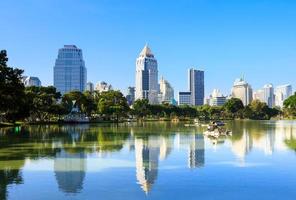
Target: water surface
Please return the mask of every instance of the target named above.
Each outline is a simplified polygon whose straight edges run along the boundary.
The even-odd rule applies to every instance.
[[[15,129],[7,128],[0,129],[0,199],[167,199],[294,199],[296,194],[296,121],[236,121],[227,123],[227,128],[234,133],[231,137],[212,139],[203,136],[204,128],[196,127],[186,127],[180,123],[148,123],[122,124],[118,126],[97,124],[83,125],[69,125],[61,126],[55,125],[31,126],[23,127],[20,131]]]

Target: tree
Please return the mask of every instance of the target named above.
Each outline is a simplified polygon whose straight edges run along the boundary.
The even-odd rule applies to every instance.
[[[295,91],[294,95],[291,96],[284,101],[284,109],[285,115],[292,117],[296,117],[296,93]]]
[[[58,101],[62,95],[58,92],[57,92],[55,87],[51,86],[45,87],[40,87],[32,86],[26,88],[25,91],[27,99],[27,105],[29,106],[30,110],[30,120],[35,121],[45,121],[50,119],[50,115],[59,115],[67,113],[64,107],[62,109],[62,105],[58,105]]]
[[[146,99],[138,99],[133,103],[132,108],[132,114],[138,117],[144,117],[148,115],[149,113],[150,115],[149,105],[149,101]]]
[[[0,53],[0,116],[0,120],[4,118],[4,120],[14,122],[19,119],[22,119],[28,116],[28,110],[25,106],[25,99],[24,86],[22,82],[22,76],[23,70],[16,68],[12,68],[7,66],[7,62],[8,60],[6,51],[2,50]]]
[[[97,107],[95,100],[95,97],[91,92],[87,91],[83,92],[83,93],[79,91],[72,91],[63,95],[62,101],[66,106],[69,112],[70,112],[73,106],[73,101],[75,101],[75,105],[79,108],[80,112],[87,114],[87,116],[91,117],[91,114],[96,111],[96,107]]]
[[[242,111],[244,108],[244,106],[241,100],[237,98],[232,98],[226,102],[223,107],[227,113],[228,113],[233,117],[238,117],[239,115],[239,111]]]
[[[83,104],[85,104],[85,97],[82,92],[78,91],[71,91],[63,95],[62,100],[62,101],[66,106],[69,112],[71,112],[71,110],[74,105],[73,106],[73,101],[75,101],[75,107],[76,105],[81,112],[85,111],[81,108],[83,108]]]
[[[117,122],[120,117],[127,116],[127,112],[129,111],[129,107],[127,103],[127,101],[123,94],[119,91],[115,91],[111,90],[112,91],[106,91],[101,93],[99,97],[99,100],[97,105],[99,113],[106,116],[106,117],[115,116]]]
[[[269,108],[266,103],[262,102],[261,102],[258,100],[254,100],[247,106],[245,108],[243,112],[244,113],[244,117],[246,118],[258,120],[265,120],[269,119],[274,116],[278,115],[279,111],[275,108]]]

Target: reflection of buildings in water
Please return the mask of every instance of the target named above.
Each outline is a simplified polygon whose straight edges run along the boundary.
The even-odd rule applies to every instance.
[[[171,152],[173,148],[173,145],[174,141],[173,137],[166,137],[160,136],[160,152],[159,159],[161,160],[165,160]]]
[[[263,150],[266,155],[272,155],[272,154],[274,150],[275,138],[275,132],[273,127],[271,127],[261,132],[256,133],[260,135],[260,137],[259,138],[255,137],[253,137],[253,148],[259,149]]]
[[[135,146],[134,142],[135,138],[134,140],[135,136],[134,138],[134,131],[132,127],[130,130],[130,134],[128,139],[126,141],[126,145],[129,151],[134,151],[135,150]]]
[[[201,167],[204,166],[205,158],[205,145],[204,138],[203,134],[197,134],[193,133],[191,134],[178,134],[176,138],[178,147],[187,149],[188,147],[188,167],[191,168]]]
[[[188,164],[189,168],[193,168],[200,167],[204,166],[205,159],[204,136],[201,134],[195,134],[191,135],[192,140],[191,138],[190,142],[188,160]]]
[[[252,146],[252,140],[249,134],[245,128],[243,128],[243,132],[242,137],[238,140],[233,140],[232,143],[232,150],[237,157],[243,161],[246,154],[251,150]]]
[[[287,145],[286,145],[285,141],[294,140],[296,139],[296,123],[293,121],[277,121],[275,127],[275,148],[278,149],[283,150],[287,149]]]
[[[56,156],[54,160],[54,169],[57,182],[60,190],[67,193],[77,193],[82,190],[83,186],[83,183],[85,175],[86,167],[85,158],[86,156],[84,152],[66,152],[64,149],[62,150],[56,154]]]
[[[149,136],[148,139],[136,138],[135,139],[135,145],[136,167],[136,174],[138,182],[141,186],[141,187],[146,194],[148,193],[157,177],[158,171],[158,161],[160,150],[159,138],[155,136]]]

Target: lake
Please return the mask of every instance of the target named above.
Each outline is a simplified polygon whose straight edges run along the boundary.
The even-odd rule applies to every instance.
[[[229,121],[226,125],[227,129],[232,131],[232,136],[217,139],[209,138],[203,135],[205,127],[186,127],[181,123],[153,122],[149,123],[111,124],[53,125],[35,125],[23,127],[21,129],[9,128],[0,128],[0,199],[109,199],[114,200],[121,199],[172,199],[176,200],[189,199],[295,199],[296,193],[296,121]]]

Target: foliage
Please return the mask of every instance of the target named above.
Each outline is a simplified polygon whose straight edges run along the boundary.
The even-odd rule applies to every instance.
[[[111,90],[112,91],[106,91],[101,93],[98,100],[97,107],[99,114],[103,115],[109,118],[113,116],[116,116],[117,121],[120,118],[118,117],[122,117],[126,116],[128,111],[129,111],[129,107],[127,103],[127,101],[123,94],[119,91],[115,91]]]
[[[246,118],[258,120],[265,120],[269,119],[274,116],[275,116],[279,113],[277,109],[275,108],[269,108],[266,103],[260,102],[259,100],[255,100],[250,103],[252,104],[250,104],[244,108],[244,117]]]
[[[59,99],[60,99],[61,95],[60,93],[56,91],[56,88],[52,86],[46,87],[41,87],[31,86],[33,87],[28,87],[25,89],[25,93],[27,98],[27,102],[26,103],[29,108],[30,112],[30,121],[45,121],[50,119],[50,115],[61,115],[66,113],[65,109],[61,104],[57,104]]]
[[[284,112],[286,116],[295,118],[296,116],[296,93],[295,91],[294,95],[291,96],[284,101]]]
[[[131,112],[132,114],[138,117],[143,117],[147,116],[150,112],[149,105],[149,103],[147,99],[140,99],[136,100],[133,104],[132,108],[133,108]]]
[[[224,104],[223,108],[225,111],[227,116],[231,118],[241,118],[242,111],[244,108],[244,106],[241,100],[237,98],[232,98],[230,99]]]
[[[25,99],[24,86],[22,82],[22,76],[23,70],[18,69],[16,68],[12,68],[7,66],[7,62],[8,60],[6,51],[2,50],[0,53],[0,119],[8,121],[15,122],[16,120],[25,118],[28,114],[28,110],[25,105]]]

